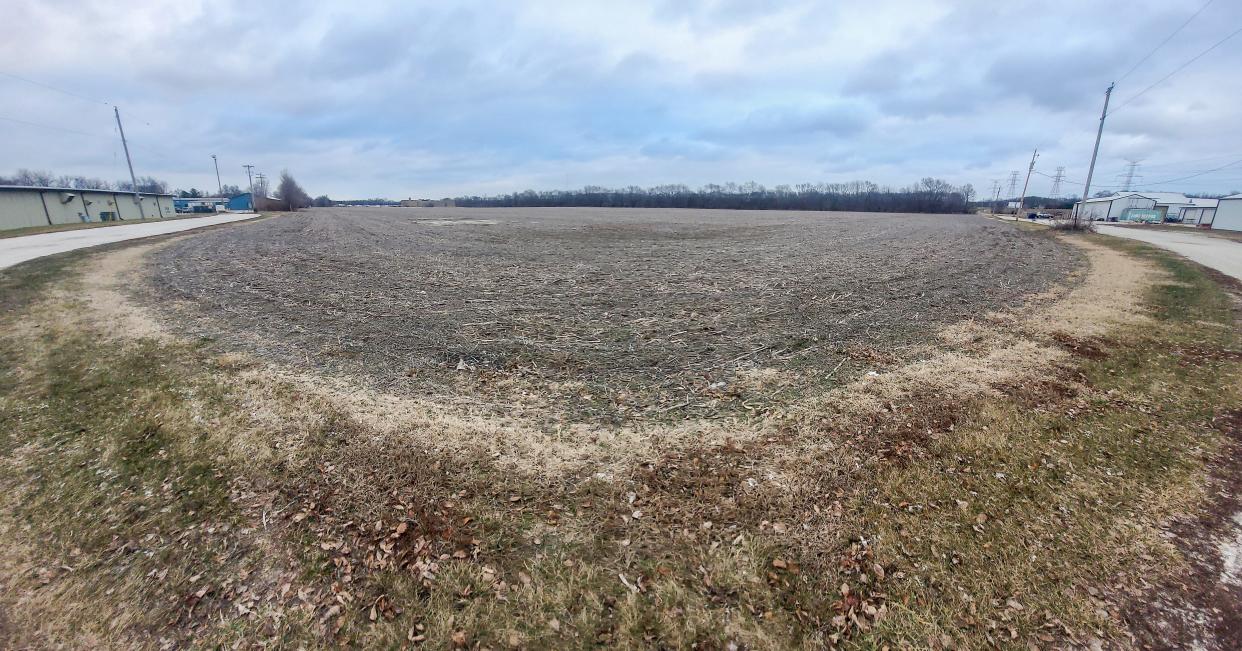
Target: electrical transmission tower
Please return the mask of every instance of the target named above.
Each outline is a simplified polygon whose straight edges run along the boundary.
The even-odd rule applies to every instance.
[[[1122,186],[1121,191],[1126,192],[1131,191],[1133,187],[1133,183],[1136,179],[1141,180],[1143,176],[1136,174],[1141,161],[1135,160],[1129,160],[1126,170],[1122,175]]]
[[[1053,178],[1053,183],[1051,191],[1051,195],[1056,198],[1060,197],[1062,183],[1064,179],[1065,166],[1060,166],[1056,168],[1056,172]]]
[[[1007,197],[1011,198],[1017,194],[1017,185],[1019,176],[1019,172],[1015,170],[1011,172],[1008,184],[1008,190]]]
[[[1001,182],[998,180],[993,180],[992,193],[992,213],[994,216],[997,212],[997,201],[998,201],[1001,189]]]

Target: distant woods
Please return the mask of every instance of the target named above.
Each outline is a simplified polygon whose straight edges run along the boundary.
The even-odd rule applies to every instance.
[[[643,188],[635,186],[615,189],[589,185],[580,190],[526,191],[518,193],[485,197],[473,196],[456,198],[456,205],[468,207],[612,207],[790,210],[931,213],[964,213],[977,194],[971,185],[955,186],[940,179],[926,178],[914,185],[898,189],[866,182],[777,185],[770,189],[754,182],[706,185],[696,190],[680,184]]]

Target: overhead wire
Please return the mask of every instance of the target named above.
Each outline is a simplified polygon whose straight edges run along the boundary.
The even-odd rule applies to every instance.
[[[1154,83],[1148,86],[1141,91],[1124,101],[1108,112],[1108,117],[1114,114],[1143,95],[1166,81],[1218,47],[1242,32],[1242,27],[1229,34],[1187,61]]]
[[[34,80],[8,72],[0,71],[0,75],[21,81],[73,97],[87,102],[101,104],[107,106],[112,105],[108,102],[90,97],[48,84]]]
[[[74,134],[111,140],[114,137],[91,133],[45,124],[4,116],[0,116],[0,120],[11,122],[47,129],[66,132]]]
[[[1213,3],[1214,0],[1208,0],[1200,9],[1193,14],[1146,55],[1136,63],[1119,78],[1117,79],[1117,83],[1121,82],[1136,70],[1160,49],[1170,41],[1187,26],[1209,6]]]

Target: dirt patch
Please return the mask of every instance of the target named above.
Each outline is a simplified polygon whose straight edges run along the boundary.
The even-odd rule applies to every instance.
[[[244,230],[210,233],[170,246],[151,258],[153,294],[161,304],[185,301],[180,325],[281,364],[355,378],[384,393],[441,400],[468,395],[495,413],[536,412],[546,421],[622,424],[642,420],[749,414],[822,387],[826,378],[816,372],[849,359],[850,368],[825,381],[839,385],[847,371],[917,359],[924,339],[945,325],[1015,305],[1061,281],[1082,258],[1055,240],[970,216],[880,215],[675,210],[453,210],[434,220],[411,219],[407,211],[333,209],[274,220]],[[745,381],[733,392],[733,374],[766,367],[799,378],[779,391],[754,390]],[[446,228],[440,224],[473,224],[472,228]]]
[[[1127,323],[1140,290],[1133,261],[1126,274],[1116,274],[1118,261],[1108,249],[1084,245],[1094,272],[1080,275],[1072,289],[1052,287],[1015,312],[989,312],[971,320],[942,327],[936,335],[948,348],[923,345],[902,348],[855,344],[840,347],[812,346],[806,359],[768,358],[759,367],[751,360],[694,381],[695,389],[682,402],[656,407],[643,404],[624,389],[607,392],[610,406],[624,418],[619,424],[586,419],[549,423],[542,411],[550,396],[521,393],[533,388],[521,378],[494,379],[503,391],[471,393],[467,384],[443,387],[430,396],[361,386],[340,374],[309,374],[304,364],[256,364],[251,353],[224,353],[219,359],[233,369],[254,403],[238,406],[254,418],[256,431],[288,421],[291,414],[271,410],[273,388],[294,384],[319,404],[332,405],[384,438],[449,454],[486,454],[502,467],[551,476],[597,473],[607,477],[628,467],[634,459],[651,459],[692,441],[700,445],[750,444],[792,429],[806,432],[826,426],[845,432],[871,429],[867,448],[888,456],[909,457],[926,441],[929,430],[940,431],[952,424],[952,413],[980,396],[1019,396],[1032,405],[1078,392],[1074,378],[1064,377],[1070,357],[1056,339],[1079,341],[1067,333],[1081,325],[1075,316],[1089,308],[1111,326]],[[119,285],[102,282],[87,283],[96,308],[116,307]],[[595,392],[587,382],[568,380],[535,386],[551,396]],[[121,278],[119,265],[136,263],[145,249],[134,249],[110,263],[119,266],[104,277]],[[249,337],[249,350],[274,344],[258,337]],[[714,417],[687,418],[687,406]],[[146,308],[137,312],[140,322],[149,316]],[[882,419],[894,427],[876,427]],[[769,464],[764,472],[779,472]]]
[[[1214,463],[1207,502],[1195,516],[1176,520],[1170,526],[1170,536],[1188,563],[1187,571],[1176,579],[1155,585],[1144,598],[1135,601],[1126,616],[1142,648],[1155,649],[1197,648],[1206,651],[1223,651],[1242,648],[1242,567],[1242,467],[1236,462],[1242,455],[1242,408],[1222,411],[1213,421],[1213,426],[1229,438],[1230,444],[1223,449]]]
[[[1102,359],[1109,356],[1101,342],[1077,338],[1072,335],[1063,332],[1053,333],[1052,338],[1060,344],[1067,350],[1074,355],[1091,359]]]

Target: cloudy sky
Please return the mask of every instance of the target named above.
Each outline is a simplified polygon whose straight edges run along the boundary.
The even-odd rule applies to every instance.
[[[218,154],[225,183],[245,184],[244,162],[272,175],[287,167],[312,194],[353,197],[432,197],[602,185],[756,181],[767,185],[862,179],[901,186],[928,175],[974,185],[983,195],[1040,149],[1037,171],[1051,176],[1064,165],[1067,193],[1081,193],[1105,87],[1118,79],[1094,187],[1115,188],[1128,159],[1141,160],[1139,188],[1201,192],[1242,190],[1242,163],[1183,181],[1170,181],[1242,160],[1241,83],[1242,35],[1227,41],[1163,83],[1133,97],[1242,26],[1242,2],[1217,0],[1130,74],[1125,73],[1204,5],[1205,0],[696,0],[411,2],[196,2],[192,0],[7,0],[0,30],[0,174],[23,167],[116,179],[127,176],[110,105],[121,109],[138,174],[163,178],[176,187],[215,188],[210,154]],[[1031,192],[1049,193],[1052,179],[1036,174]]]

